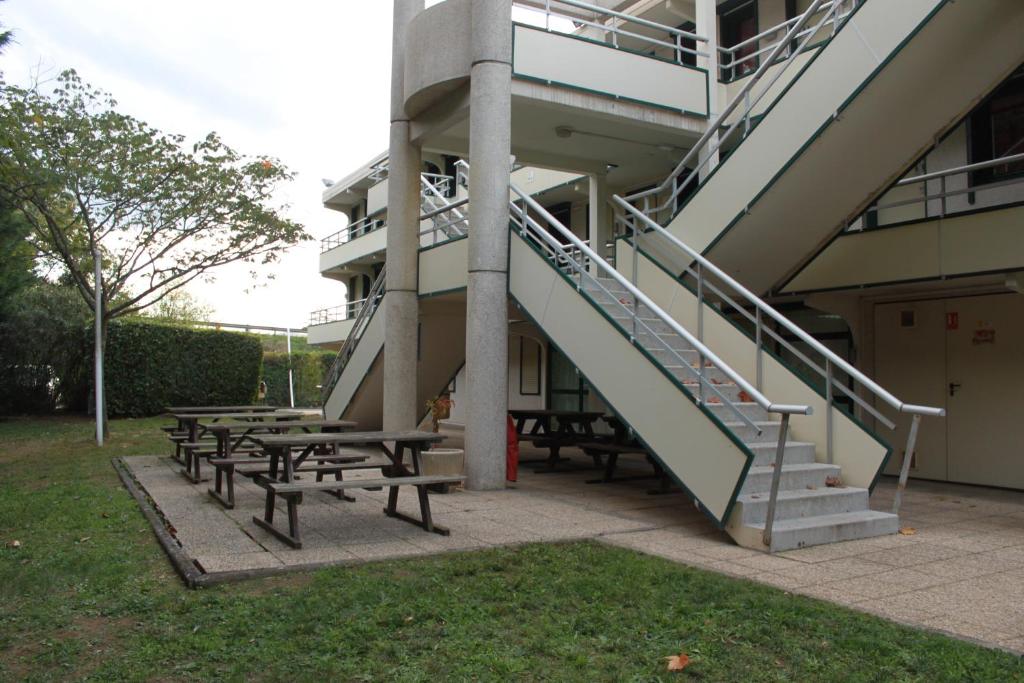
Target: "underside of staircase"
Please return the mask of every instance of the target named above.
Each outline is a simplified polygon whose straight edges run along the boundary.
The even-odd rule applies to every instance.
[[[763,537],[781,422],[755,402],[739,402],[734,405],[755,425],[756,429],[739,420],[729,406],[712,396],[707,398],[707,408],[755,456],[724,528],[737,543],[746,547],[774,552],[846,540],[865,538],[895,533],[899,525],[897,515],[870,510],[868,489],[843,486],[841,467],[816,461],[816,443],[786,440],[770,549],[764,545]],[[649,326],[650,332],[637,331],[637,341],[655,361],[678,378],[693,396],[698,396],[698,384],[691,371],[681,365],[680,358],[694,368],[699,366],[699,352],[642,304],[638,308],[638,317]],[[621,304],[632,305],[631,294],[612,278],[598,278],[605,291],[591,283],[584,286],[587,295],[621,326],[628,329],[632,323],[623,313]],[[705,366],[706,376],[731,402],[741,398],[741,389],[719,369]],[[664,348],[667,341],[675,353]]]

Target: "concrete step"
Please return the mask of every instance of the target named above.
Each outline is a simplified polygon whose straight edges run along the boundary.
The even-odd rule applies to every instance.
[[[899,528],[898,516],[883,512],[864,509],[857,511],[797,519],[777,520],[773,525],[771,551],[775,552],[837,542],[867,538],[896,533]],[[756,524],[745,525],[735,533],[730,532],[740,545],[764,551],[763,539],[764,521]]]
[[[824,488],[812,490],[808,489],[779,491],[776,509],[776,520],[785,520],[838,514],[868,509],[868,490],[861,488],[848,487],[844,488]],[[769,500],[768,493],[740,495],[737,499],[734,513],[738,521],[744,526],[765,522]]]
[[[733,404],[748,418],[755,421],[771,421],[766,410],[756,403],[748,402]],[[709,404],[707,408],[723,422],[736,420],[735,413],[723,404]]]
[[[810,442],[787,441],[783,461],[784,465],[812,464],[816,462],[815,444]],[[767,467],[774,464],[777,446],[776,442],[762,441],[747,444],[748,448],[754,453],[755,457],[752,467]]]
[[[826,478],[840,476],[841,468],[835,465],[812,463],[783,465],[780,480],[780,490],[796,490],[805,489],[809,490],[826,488]],[[741,490],[741,495],[770,492],[772,478],[775,468],[771,466],[759,466],[750,468]]]
[[[754,428],[747,425],[736,420],[735,416],[727,414],[724,424],[738,438],[745,443],[755,443],[772,442],[777,444],[781,423],[770,421],[760,421],[754,423],[757,428],[761,430],[760,435]]]
[[[699,368],[693,366],[685,367],[679,364],[678,359],[669,362],[664,367],[669,370],[677,377],[685,381],[690,380],[696,381],[699,372]],[[725,385],[732,384],[732,380],[719,368],[706,366],[704,369],[704,376],[706,380],[716,385]]]

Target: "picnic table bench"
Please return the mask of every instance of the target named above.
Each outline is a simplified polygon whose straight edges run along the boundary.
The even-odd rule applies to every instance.
[[[536,447],[549,449],[549,455],[546,459],[523,460],[519,464],[541,464],[547,466],[537,472],[557,472],[556,465],[569,459],[560,457],[560,448],[577,446],[581,443],[600,441],[592,428],[594,423],[603,417],[603,413],[596,411],[543,410],[510,410],[509,414],[515,422],[516,431],[520,441],[532,442]],[[529,431],[526,430],[526,423],[532,419],[533,423]]]
[[[343,491],[350,488],[368,488],[389,487],[388,501],[383,513],[391,517],[417,525],[430,532],[448,536],[449,530],[432,522],[427,485],[453,483],[463,480],[463,476],[421,475],[419,454],[445,437],[432,432],[410,431],[303,434],[253,435],[253,440],[260,444],[271,459],[268,475],[257,476],[256,483],[267,490],[263,517],[253,516],[253,522],[293,548],[302,548],[297,509],[304,493],[316,491]],[[343,480],[344,467],[335,472],[335,481],[300,481],[296,479],[296,472],[319,446],[331,446],[337,455],[346,455],[348,449],[356,448],[359,455],[382,454],[387,457],[365,467],[382,465],[382,478]],[[398,489],[404,485],[416,486],[419,501],[420,520],[397,511]],[[273,522],[276,500],[279,496],[286,501],[288,520],[288,532],[278,529]],[[405,451],[411,454],[411,470],[404,464]],[[353,464],[345,467],[354,468],[361,465]]]
[[[164,408],[164,412],[169,414],[200,413],[208,414],[213,413],[242,413],[249,412],[253,413],[266,412],[273,412],[279,410],[279,407],[271,405],[238,405],[234,406],[173,406]]]
[[[206,436],[209,423],[215,423],[224,420],[231,420],[264,423],[268,421],[296,421],[303,417],[299,414],[287,412],[271,412],[267,411],[259,412],[244,411],[240,412],[221,412],[201,413],[195,412],[171,413],[171,417],[177,421],[177,428],[168,435],[175,448],[172,458],[186,465],[186,469],[190,471],[189,462],[182,457],[183,451],[182,443],[201,443],[201,437]]]

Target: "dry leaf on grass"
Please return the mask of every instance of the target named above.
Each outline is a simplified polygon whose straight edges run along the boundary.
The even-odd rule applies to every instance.
[[[8,545],[12,548],[20,548],[22,544],[19,540],[12,540]]]
[[[911,527],[902,527],[898,530],[898,534],[908,536],[915,535],[917,532],[916,528]]]
[[[689,657],[684,653],[680,653],[680,654],[664,658],[667,660],[667,671],[681,671],[687,667],[690,663]]]

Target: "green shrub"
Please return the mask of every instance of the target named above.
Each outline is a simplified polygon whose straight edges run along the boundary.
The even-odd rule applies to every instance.
[[[250,403],[255,399],[263,350],[258,337],[246,334],[198,329],[132,319],[111,321],[108,329],[104,369],[108,411],[111,417],[126,416],[135,417],[159,414],[168,405],[229,405]],[[86,343],[87,358],[92,356],[92,341]]]
[[[301,407],[319,407],[321,403],[321,391],[319,387],[336,354],[328,351],[305,351],[291,353],[295,399],[295,405]],[[274,405],[289,406],[288,365],[288,354],[280,352],[265,352],[263,360],[263,380],[267,385],[267,402]]]

